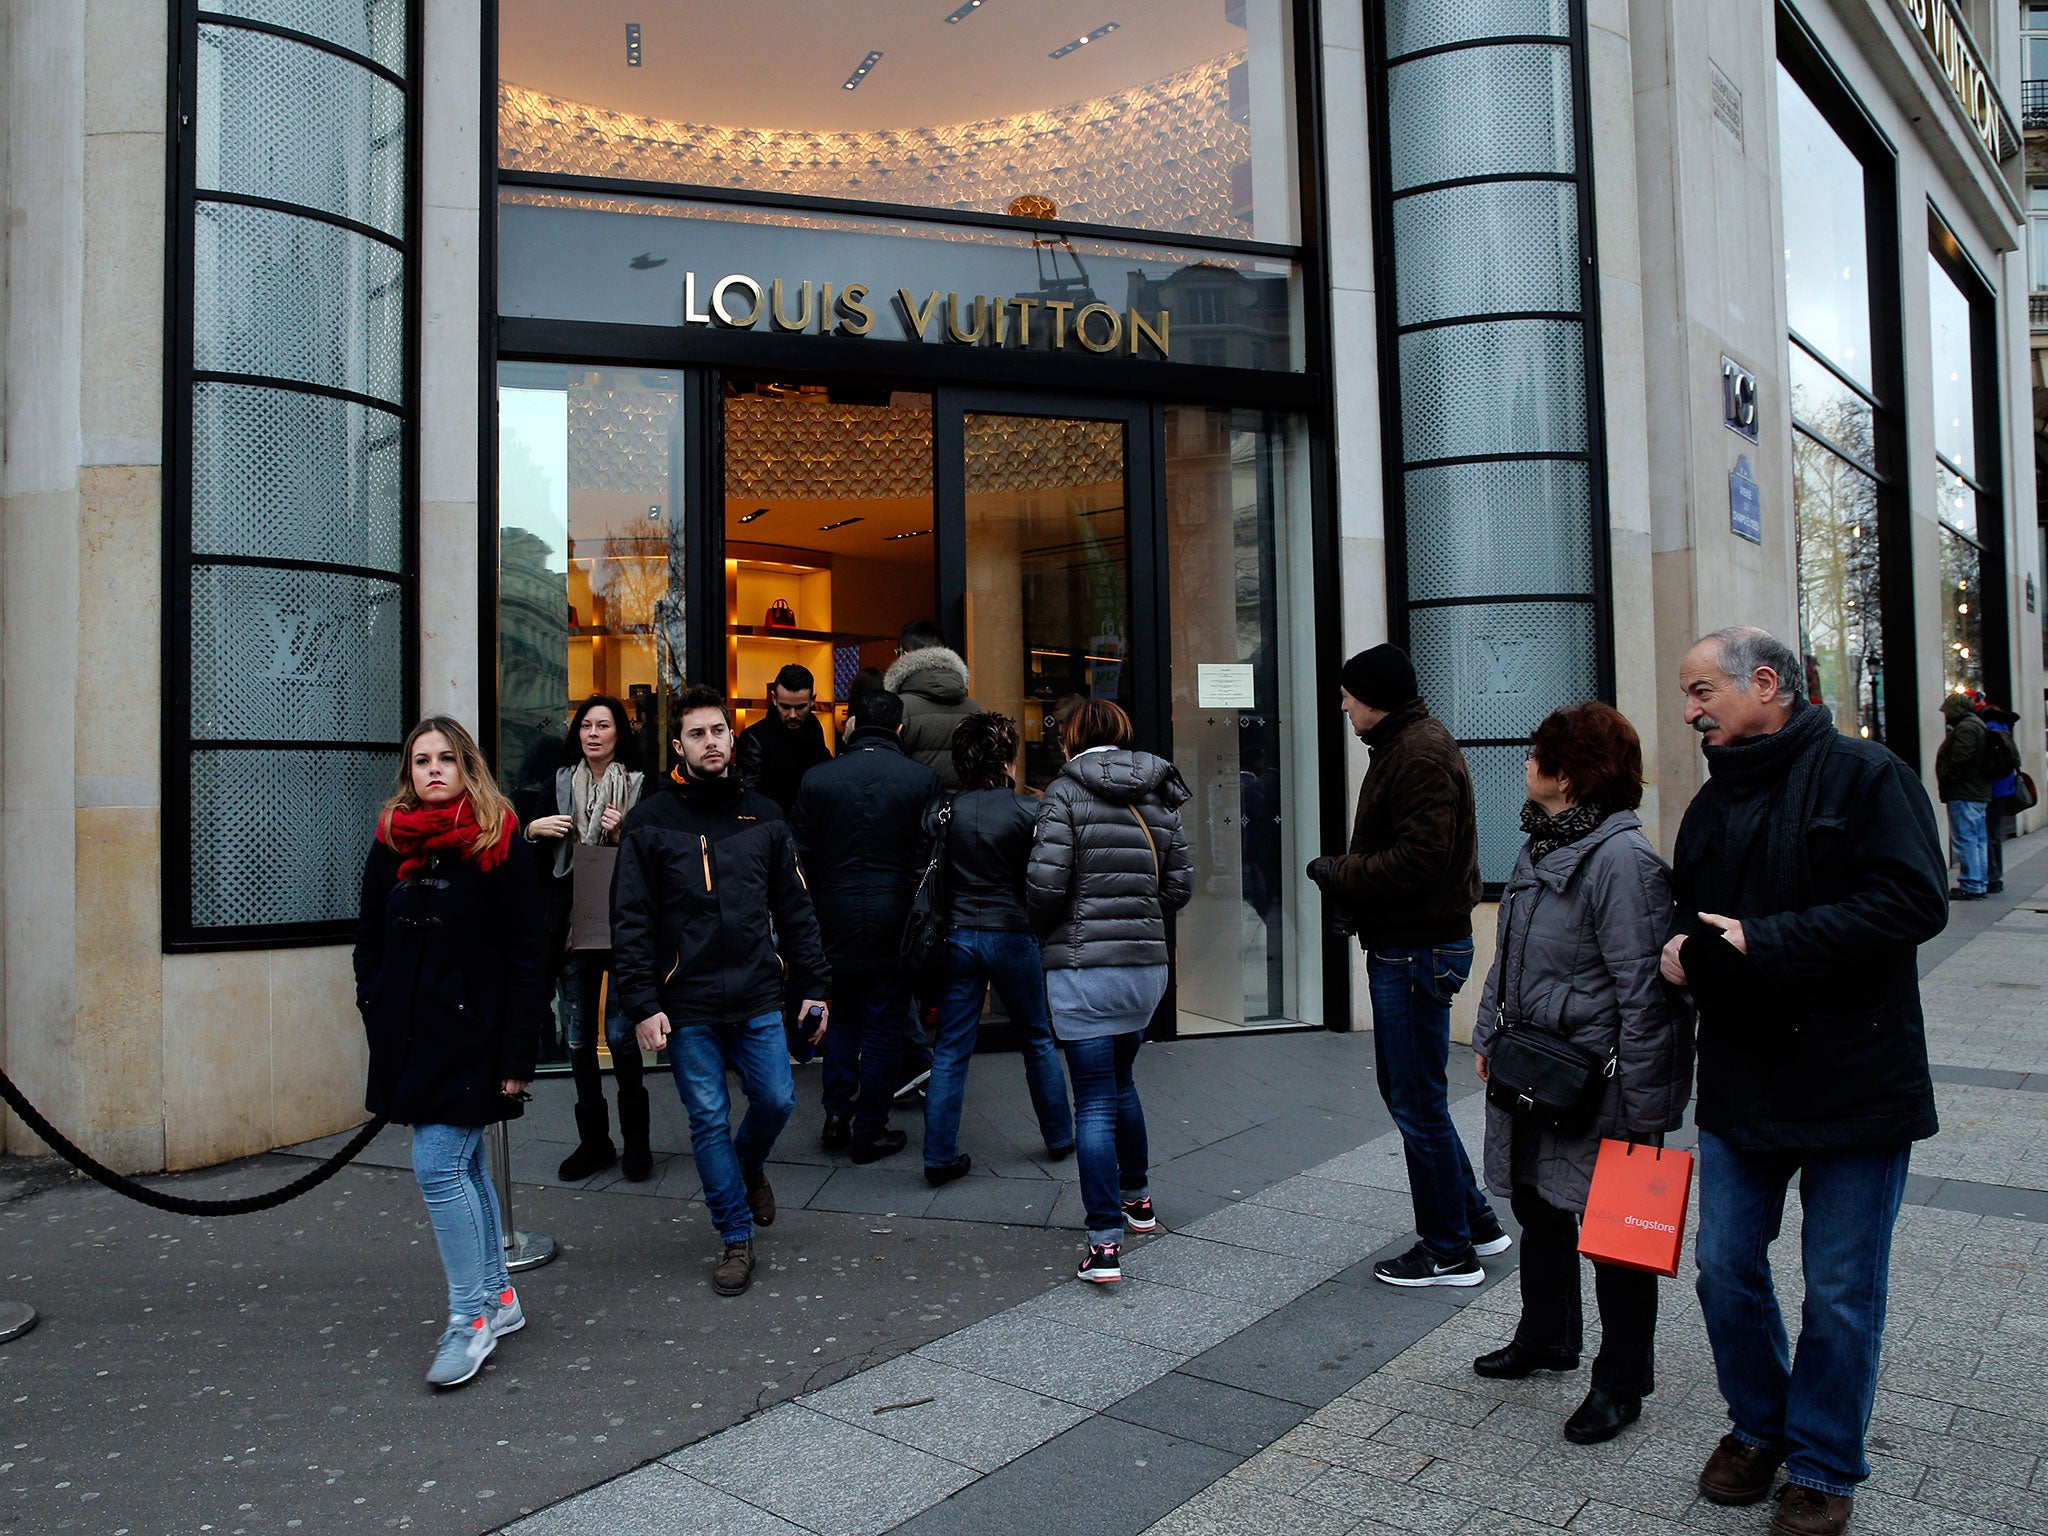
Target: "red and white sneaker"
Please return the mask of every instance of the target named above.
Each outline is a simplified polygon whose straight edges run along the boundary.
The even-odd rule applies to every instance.
[[[1101,1284],[1117,1282],[1122,1278],[1120,1264],[1120,1244],[1091,1244],[1085,1259],[1077,1271],[1077,1278],[1085,1282]]]
[[[1134,1233],[1147,1234],[1158,1230],[1158,1221],[1150,1196],[1138,1199],[1123,1201],[1121,1206],[1123,1218],[1128,1228]]]

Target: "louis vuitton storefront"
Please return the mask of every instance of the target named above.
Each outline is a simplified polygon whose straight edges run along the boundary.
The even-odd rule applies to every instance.
[[[547,785],[570,704],[595,690],[628,700],[645,759],[666,767],[667,702],[686,677],[722,685],[745,725],[767,707],[768,680],[788,661],[810,669],[829,734],[862,667],[888,668],[906,622],[935,619],[969,664],[975,698],[1023,725],[1026,778],[1041,786],[1057,771],[1053,711],[1073,694],[1115,699],[1133,715],[1142,743],[1175,759],[1196,796],[1185,811],[1202,880],[1178,927],[1177,984],[1159,1029],[1184,1033],[1323,1023],[1326,944],[1302,867],[1318,847],[1326,806],[1313,627],[1330,538],[1318,515],[1321,290],[1304,223],[1298,24],[1283,0],[1137,9],[1120,24],[1051,38],[1049,17],[965,4],[950,18],[910,3],[835,9],[768,49],[733,35],[726,6],[667,5],[660,26],[564,30],[541,0],[501,0],[498,16],[496,547],[495,730],[499,761],[516,794]]]

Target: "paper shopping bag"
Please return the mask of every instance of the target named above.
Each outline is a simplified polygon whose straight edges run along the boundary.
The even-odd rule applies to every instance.
[[[1677,1276],[1693,1168],[1691,1153],[1603,1138],[1600,1144],[1585,1214],[1581,1224],[1579,1252],[1597,1261],[1671,1277]]]

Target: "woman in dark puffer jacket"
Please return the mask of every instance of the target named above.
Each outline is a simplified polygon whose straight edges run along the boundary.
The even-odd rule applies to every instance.
[[[1680,1126],[1690,1090],[1692,1045],[1689,1011],[1659,975],[1659,958],[1673,920],[1669,871],[1646,839],[1634,810],[1642,796],[1642,753],[1636,732],[1624,717],[1604,703],[1587,703],[1549,715],[1534,734],[1527,765],[1526,846],[1511,872],[1500,904],[1496,956],[1485,985],[1473,1043],[1482,1080],[1502,1027],[1537,1029],[1562,1036],[1593,1059],[1614,1062],[1602,1101],[1591,1123],[1576,1135],[1545,1129],[1489,1104],[1485,1143],[1485,1178],[1496,1194],[1509,1195],[1523,1230],[1522,1313],[1512,1342],[1473,1361],[1479,1376],[1510,1379],[1578,1367],[1582,1338],[1579,1230],[1602,1137],[1643,1141]],[[1652,1386],[1657,1278],[1597,1261],[1594,1280],[1603,1333],[1588,1396],[1563,1427],[1566,1438],[1580,1444],[1606,1441],[1636,1419]]]
[[[1088,699],[1066,716],[1060,736],[1068,761],[1046,792],[1027,873],[1028,908],[1039,931],[1054,1033],[1066,1053],[1075,1102],[1078,1162],[1090,1246],[1076,1276],[1096,1284],[1119,1280],[1122,1231],[1151,1232],[1158,1226],[1147,1189],[1148,1152],[1143,1114],[1132,1073],[1143,1032],[1165,992],[1169,975],[1164,912],[1184,907],[1194,891],[1191,852],[1177,812],[1190,793],[1173,764],[1131,748],[1130,718],[1113,702]]]

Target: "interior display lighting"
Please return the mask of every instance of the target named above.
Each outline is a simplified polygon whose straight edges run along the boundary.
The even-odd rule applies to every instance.
[[[932,533],[932,529],[919,529],[885,536],[884,542],[898,542],[928,536]]]
[[[1120,23],[1108,22],[1082,37],[1073,40],[1052,51],[1048,56],[1053,59],[1060,59],[1088,44],[1098,40],[1119,29]]]
[[[956,24],[969,16],[983,5],[984,0],[968,0],[943,19],[948,23]]]
[[[850,91],[857,88],[883,56],[882,50],[872,50],[863,59],[843,84],[843,89]]]
[[[743,525],[750,524],[767,515],[770,509],[766,507],[761,507],[741,516],[736,520]]]
[[[641,23],[625,23],[626,61],[628,67],[642,67]]]
[[[842,519],[819,526],[818,531],[823,532],[832,531],[866,520],[861,515]]]

